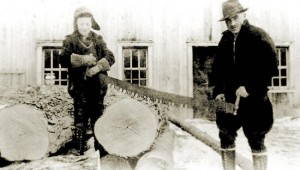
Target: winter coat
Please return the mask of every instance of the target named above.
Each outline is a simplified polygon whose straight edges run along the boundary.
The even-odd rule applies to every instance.
[[[59,57],[59,62],[62,66],[63,67],[67,67],[68,69],[69,92],[77,86],[82,85],[86,78],[86,73],[87,67],[79,67],[73,68],[71,64],[71,54],[73,53],[83,55],[87,55],[91,53],[96,57],[97,61],[98,61],[102,58],[106,58],[110,65],[111,66],[115,63],[115,59],[113,53],[107,48],[106,44],[101,36],[91,31],[88,36],[88,40],[89,38],[95,47],[91,50],[89,50],[83,47],[82,43],[79,41],[80,37],[80,33],[77,31],[75,31],[71,34],[66,36],[65,40],[63,42],[62,51]],[[99,73],[92,77],[87,79],[94,79],[94,81],[102,81],[100,80],[99,79]],[[101,74],[108,74],[105,72],[101,72]],[[104,85],[102,84],[102,86],[106,86]],[[102,83],[104,83],[103,80]]]
[[[223,35],[219,43],[216,57],[214,61],[212,72],[212,83],[215,87],[213,93],[215,98],[219,94],[225,94],[226,101],[229,102],[234,103],[236,97],[235,92],[239,86],[244,86],[251,97],[263,97],[267,94],[268,88],[267,88],[270,83],[272,77],[278,72],[277,68],[278,64],[275,45],[269,35],[262,29],[249,24],[249,23],[246,19],[235,41],[234,40],[234,35],[228,30],[223,32]]]

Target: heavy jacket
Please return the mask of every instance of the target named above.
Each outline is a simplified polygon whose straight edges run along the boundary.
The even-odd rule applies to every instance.
[[[96,57],[97,61],[98,61],[102,58],[106,58],[110,65],[111,66],[114,64],[115,60],[113,53],[107,48],[106,44],[101,36],[91,31],[88,36],[88,39],[90,39],[94,46],[94,49],[91,51],[85,48],[82,48],[82,43],[78,40],[80,39],[80,35],[78,31],[75,31],[71,34],[66,36],[65,40],[63,42],[62,51],[59,58],[59,61],[62,66],[63,67],[67,67],[68,69],[69,81],[69,91],[75,88],[76,90],[76,86],[81,85],[83,81],[85,81],[87,68],[85,67],[79,67],[73,68],[71,64],[71,54],[73,53],[77,54],[84,55],[91,53]],[[99,81],[99,74],[96,74],[96,75],[88,79],[94,79],[95,81]],[[108,74],[105,72],[100,72],[103,74]]]
[[[212,84],[215,86],[214,91],[214,97],[220,94],[225,93],[226,101],[233,103],[236,97],[235,92],[239,86],[244,86],[251,97],[261,97],[265,96],[268,90],[267,86],[269,85],[272,76],[274,76],[277,72],[277,64],[276,49],[272,40],[268,34],[264,30],[249,24],[246,19],[235,41],[234,40],[234,35],[228,30],[223,32],[223,35],[219,43],[216,57],[214,62],[212,76]]]

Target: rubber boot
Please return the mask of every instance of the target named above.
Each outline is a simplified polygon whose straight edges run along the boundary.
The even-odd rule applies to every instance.
[[[267,168],[267,152],[262,152],[264,153],[252,153],[253,161],[253,166],[254,170],[266,170]]]
[[[235,149],[221,149],[221,154],[222,160],[223,170],[235,170]]]
[[[86,144],[84,139],[85,131],[84,127],[82,123],[77,123],[75,126],[74,136],[75,148],[77,149],[78,153],[78,155],[83,155],[86,149]]]

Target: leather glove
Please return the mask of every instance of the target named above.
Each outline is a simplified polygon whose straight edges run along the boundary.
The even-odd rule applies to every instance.
[[[106,71],[110,70],[110,66],[109,63],[106,58],[104,58],[100,59],[97,63],[96,66],[93,67],[89,69],[86,73],[87,76],[90,77],[91,77],[102,71]]]
[[[97,65],[96,64],[96,58],[91,54],[87,55],[83,55],[75,54],[73,53],[71,56],[71,63],[73,67],[89,66]]]
[[[218,101],[225,102],[225,95],[224,94],[220,94],[218,95],[217,95],[215,99]]]
[[[236,91],[236,96],[240,96],[245,98],[249,96],[248,92],[246,90],[245,86],[240,86]]]

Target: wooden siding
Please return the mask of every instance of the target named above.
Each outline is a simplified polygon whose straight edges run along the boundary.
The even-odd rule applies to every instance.
[[[217,21],[222,17],[221,10],[222,0],[128,0],[57,0],[33,0],[29,1],[11,0],[3,3],[0,8],[0,42],[1,46],[0,53],[0,84],[6,84],[8,79],[17,79],[15,73],[22,73],[19,81],[11,81],[11,84],[38,84],[40,75],[37,70],[41,67],[37,57],[41,57],[37,51],[41,49],[36,42],[41,41],[61,41],[65,36],[73,31],[73,13],[76,8],[83,5],[89,7],[93,12],[96,20],[100,25],[102,34],[108,46],[114,53],[116,57],[120,55],[118,49],[120,43],[129,41],[152,42],[151,75],[150,79],[152,88],[159,89],[168,92],[192,96],[193,80],[191,76],[192,67],[190,47],[194,44],[215,44],[219,41],[221,34],[226,28],[224,23]],[[291,83],[291,88],[300,91],[300,80],[294,75],[299,75],[300,53],[300,16],[296,13],[297,9],[294,0],[262,0],[258,1],[248,0],[241,0],[245,7],[249,7],[247,14],[250,22],[266,30],[273,38],[276,43],[290,43]],[[120,62],[118,59],[109,74],[118,78]],[[10,73],[14,78],[8,77]]]

